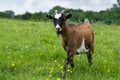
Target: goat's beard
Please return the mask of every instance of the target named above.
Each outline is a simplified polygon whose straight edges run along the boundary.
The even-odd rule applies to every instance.
[[[56,33],[57,35],[61,34],[61,31],[56,31]]]
[[[57,39],[61,34],[61,32],[57,33],[56,32],[57,35]]]
[[[57,34],[57,39],[60,35],[61,34]]]
[[[61,31],[56,31],[57,37],[59,37],[61,33]]]

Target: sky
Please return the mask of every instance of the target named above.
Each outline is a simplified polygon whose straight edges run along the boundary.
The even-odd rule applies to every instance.
[[[11,10],[12,10],[16,13],[14,14],[22,14],[26,12],[27,11],[32,13],[37,12],[41,12],[39,11],[46,12],[47,12],[55,6],[59,5],[59,6],[67,8],[80,9],[84,10],[84,11],[88,10],[97,11],[106,10],[107,8],[111,8],[114,3],[116,3],[116,0],[0,0],[0,11]]]

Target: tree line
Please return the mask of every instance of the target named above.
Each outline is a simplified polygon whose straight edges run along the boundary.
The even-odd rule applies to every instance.
[[[120,0],[117,0],[117,3],[112,5],[114,6],[113,7],[106,10],[98,11],[100,12],[90,11],[85,11],[81,9],[68,9],[60,6],[56,6],[54,7],[50,10],[49,11],[48,13],[51,14],[53,14],[55,10],[62,11],[60,10],[65,10],[65,13],[71,13],[73,15],[71,19],[70,20],[74,22],[83,22],[84,19],[87,18],[89,19],[91,23],[97,22],[100,21],[98,22],[103,22],[107,24],[118,24],[119,26],[120,22]],[[41,21],[45,21],[47,20],[45,16],[46,16],[47,13],[43,12],[39,12],[33,13],[27,12],[23,14],[19,15],[15,15],[15,13],[13,11],[9,10],[1,12],[0,13],[0,18],[10,18],[15,19],[30,20]]]

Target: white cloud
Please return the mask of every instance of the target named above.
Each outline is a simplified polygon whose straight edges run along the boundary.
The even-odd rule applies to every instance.
[[[11,10],[15,11],[16,15],[17,14],[25,13],[26,11],[33,12],[38,12],[40,11],[47,12],[53,7],[57,5],[59,5],[63,7],[76,9],[91,10],[97,11],[104,10],[108,8],[112,7],[113,4],[116,3],[116,0],[42,0],[44,1],[38,0],[10,0],[12,1],[6,0],[1,0],[0,3],[0,11],[7,10]]]

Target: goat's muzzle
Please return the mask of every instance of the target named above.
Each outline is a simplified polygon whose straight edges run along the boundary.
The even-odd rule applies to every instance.
[[[55,30],[57,34],[60,34],[61,32],[61,28],[56,28]]]

